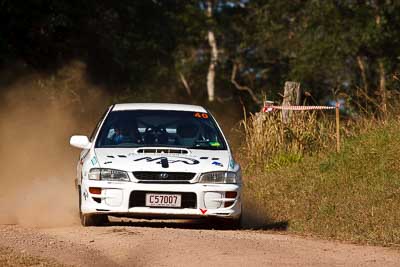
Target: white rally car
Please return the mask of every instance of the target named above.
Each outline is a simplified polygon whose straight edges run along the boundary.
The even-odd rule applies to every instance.
[[[70,140],[71,145],[82,149],[77,167],[77,176],[76,183],[79,194],[79,206],[81,221],[83,226],[100,225],[108,221],[108,216],[140,218],[221,218],[223,222],[237,226],[241,217],[241,173],[239,164],[233,159],[231,151],[220,128],[210,113],[201,106],[174,104],[155,104],[134,103],[112,105],[101,119],[90,137],[79,135],[72,136]]]

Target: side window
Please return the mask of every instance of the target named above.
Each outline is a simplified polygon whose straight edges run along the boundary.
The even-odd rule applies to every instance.
[[[95,141],[94,140],[94,138],[99,129],[100,126],[105,117],[108,113],[109,110],[113,108],[111,107],[107,109],[103,114],[98,122],[96,126],[92,132],[89,139],[90,139],[91,142]]]

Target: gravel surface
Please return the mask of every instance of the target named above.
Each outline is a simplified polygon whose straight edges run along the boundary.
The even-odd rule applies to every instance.
[[[183,223],[179,222],[139,221],[131,222],[118,222],[102,227],[89,227],[85,228],[78,225],[53,228],[32,228],[13,225],[0,225],[0,248],[8,248],[0,251],[6,251],[8,256],[7,262],[15,261],[15,266],[31,266],[21,264],[15,253],[27,255],[35,262],[36,258],[46,259],[38,262],[47,266],[47,262],[76,266],[246,266],[339,266],[400,266],[400,251],[395,249],[367,246],[362,246],[293,236],[262,231],[240,230],[215,230],[194,222]],[[30,265],[43,266],[38,264]]]

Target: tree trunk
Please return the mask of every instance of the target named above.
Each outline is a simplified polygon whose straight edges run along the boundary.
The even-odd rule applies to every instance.
[[[357,62],[361,73],[361,77],[363,82],[363,85],[364,95],[369,95],[368,83],[367,78],[365,64],[361,56],[357,56]],[[367,99],[365,99],[365,107],[367,110],[367,106],[368,104]]]
[[[286,83],[285,81],[284,91],[284,95],[282,103],[282,106],[300,105],[301,99],[300,83],[296,82],[291,82],[287,81]],[[288,110],[282,110],[282,119],[284,123],[288,123],[289,121],[290,116],[291,112]]]
[[[211,54],[209,67],[207,77],[207,87],[208,99],[210,102],[214,101],[215,97],[215,79],[216,67],[218,59],[218,49],[217,44],[214,33],[211,29],[209,29],[208,34],[208,40],[211,50],[210,54]],[[208,18],[212,18],[212,8],[213,2],[214,1],[211,0],[207,1],[207,10],[206,10]]]
[[[379,80],[379,91],[381,99],[380,107],[382,114],[383,119],[386,119],[387,115],[387,101],[386,80],[386,75],[384,66],[382,58],[378,58],[378,62]],[[380,32],[381,30],[381,23],[380,6],[379,1],[374,1],[373,3],[374,5],[376,14],[375,17],[376,24],[379,29]]]

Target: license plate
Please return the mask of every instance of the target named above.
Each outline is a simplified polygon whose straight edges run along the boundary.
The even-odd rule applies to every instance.
[[[181,207],[181,195],[179,194],[165,194],[150,193],[146,194],[146,206],[151,207]]]

